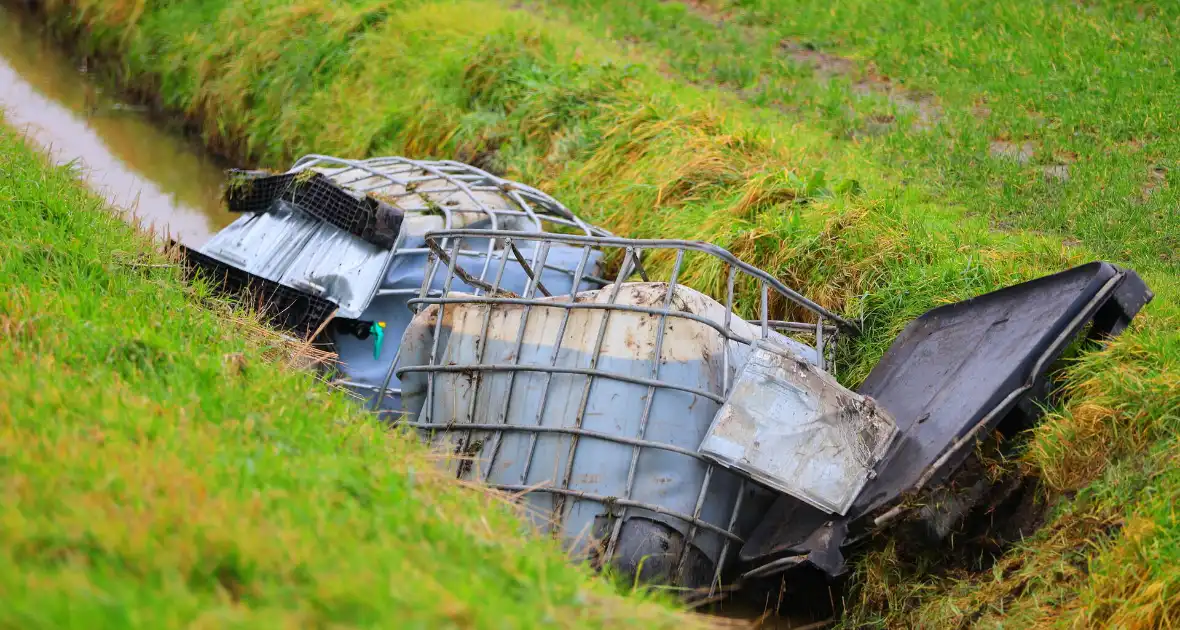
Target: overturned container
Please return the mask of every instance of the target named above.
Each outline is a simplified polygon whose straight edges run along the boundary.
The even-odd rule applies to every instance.
[[[451,464],[454,474],[522,495],[537,523],[561,535],[576,553],[648,581],[698,587],[718,584],[729,562],[780,490],[839,511],[866,481],[894,433],[892,419],[824,373],[839,336],[853,329],[852,325],[724,250],[702,242],[620,239],[588,224],[539,191],[462,164],[389,158],[355,161],[309,155],[284,174],[234,172],[227,193],[228,206],[244,215],[197,251],[187,250],[189,266],[221,280],[223,289],[250,296],[279,327],[329,341],[340,357],[336,382],[355,391],[387,420],[418,428],[430,442],[459,455]],[[811,465],[791,468],[761,457],[791,441],[773,422],[778,408],[792,410],[796,447],[822,449],[803,458]],[[791,366],[789,372],[759,374],[778,383],[775,396],[750,381],[755,365]],[[797,313],[803,321],[772,321],[772,310]],[[735,304],[737,293],[757,296],[757,303]],[[722,295],[720,303],[690,285]],[[748,431],[734,429],[745,420],[754,420]]]
[[[396,374],[401,381],[406,424],[423,431],[434,444],[461,456],[451,464],[456,475],[521,495],[536,523],[562,536],[576,553],[644,580],[697,588],[719,584],[727,564],[780,490],[814,498],[816,490],[771,467],[752,479],[761,440],[771,447],[788,438],[768,423],[744,433],[730,430],[756,407],[794,411],[795,423],[785,431],[830,448],[805,455],[814,479],[828,478],[829,499],[845,504],[860,490],[894,433],[892,419],[821,371],[846,321],[715,246],[695,242],[463,229],[435,231],[425,237],[437,258],[413,304],[418,310],[403,339]],[[472,292],[454,291],[465,241],[499,238],[539,253],[524,271],[532,280],[518,293],[499,283],[508,262],[503,260],[489,282],[466,281]],[[715,269],[724,280],[724,304],[688,286],[685,269]],[[778,375],[778,397],[749,384],[751,359],[792,368]],[[544,269],[553,252],[577,251],[573,281]],[[771,321],[770,303],[789,304],[812,321]],[[747,454],[728,459],[701,447],[717,442],[728,435],[727,446]],[[759,297],[757,304],[735,304],[735,285]],[[591,260],[614,272],[605,276],[587,274]],[[431,297],[436,278],[443,277],[442,293]],[[749,322],[736,313],[742,310],[761,314]]]
[[[856,392],[844,388],[827,372],[841,337],[857,331],[854,325],[716,246],[697,242],[619,238],[585,222],[544,193],[457,162],[379,158],[361,161],[309,155],[284,174],[234,172],[226,195],[229,208],[244,215],[198,250],[184,249],[186,264],[224,290],[254,302],[275,326],[330,344],[339,355],[335,383],[351,389],[386,421],[415,428],[431,443],[452,453],[450,472],[518,495],[538,526],[559,535],[577,555],[639,579],[694,589],[773,575],[807,564],[839,575],[846,546],[917,510],[942,537],[953,522],[988,496],[986,487],[941,503],[909,500],[951,479],[980,437],[1005,426],[1027,427],[1050,388],[1051,366],[1067,345],[1083,335],[1100,340],[1119,334],[1153,295],[1133,271],[1098,262],[934,309],[910,323]],[[771,319],[771,313],[791,313],[795,321]]]
[[[400,414],[400,384],[388,368],[396,358],[400,339],[412,315],[407,301],[418,296],[429,267],[424,234],[435,229],[482,228],[496,235],[505,230],[538,233],[557,230],[586,235],[607,235],[605,231],[587,224],[551,197],[535,189],[454,161],[423,161],[391,156],[358,161],[312,154],[298,160],[288,172],[277,174],[252,171],[231,171],[226,197],[228,209],[244,214],[198,250],[183,248],[187,267],[215,280],[226,292],[247,296],[274,325],[300,336],[328,340],[341,358],[337,383],[355,390],[368,404],[391,414]],[[502,268],[501,284],[505,289],[521,291],[529,280],[521,263],[538,255],[527,243],[518,248],[495,237],[465,240],[454,273],[477,284],[491,272]],[[568,252],[554,251],[545,265],[546,273],[557,272],[549,281],[556,290],[566,290],[576,262]],[[475,290],[461,278],[449,285],[450,290]],[[444,288],[440,274],[427,293],[435,295]],[[599,261],[592,257],[584,266],[591,279]]]

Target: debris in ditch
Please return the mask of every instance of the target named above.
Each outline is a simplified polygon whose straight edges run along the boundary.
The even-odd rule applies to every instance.
[[[1003,423],[1026,429],[1040,415],[1039,404],[1049,392],[1049,368],[1071,342],[1083,334],[1098,341],[1119,334],[1153,295],[1136,273],[1105,262],[1096,262],[931,310],[913,321],[901,333],[857,391],[888,410],[897,421],[898,439],[847,514],[837,521],[857,539],[890,523],[909,511],[905,499],[947,481],[972,451],[971,446]],[[743,546],[740,559],[762,574],[772,564],[818,551],[801,545],[813,532],[812,524],[821,517],[810,507],[784,494],[772,512],[778,516],[768,518]],[[947,524],[931,523],[935,529],[947,529]]]
[[[331,344],[340,356],[336,383],[357,392],[384,420],[418,429],[425,440],[456,456],[449,465],[457,478],[476,480],[519,495],[538,525],[560,536],[575,554],[645,582],[709,591],[807,566],[838,576],[850,544],[903,518],[929,521],[929,531],[946,533],[991,492],[985,480],[954,494],[948,510],[911,510],[920,492],[943,492],[979,439],[1000,427],[1035,422],[1054,360],[1078,336],[1100,339],[1119,334],[1153,295],[1133,271],[1098,262],[932,310],[909,324],[856,392],[845,389],[828,372],[840,339],[857,333],[856,326],[716,246],[698,242],[619,238],[588,224],[542,192],[456,162],[380,158],[357,162],[312,155],[284,175],[246,176],[230,191],[230,204],[247,213],[190,256],[190,265],[224,276],[228,292],[251,292],[278,323]],[[723,269],[726,286],[717,300],[684,283],[686,268]],[[773,320],[770,305],[787,303],[804,321]],[[325,200],[369,218],[348,221]]]
[[[312,170],[303,170],[296,173],[272,174],[254,171],[231,171],[228,176],[229,184],[226,191],[226,205],[231,212],[256,215],[284,211],[284,204],[290,204],[316,220],[329,224],[379,247],[390,248],[399,234],[403,218],[401,211],[370,194],[355,193],[335,184],[323,174]]]
[[[259,307],[268,323],[277,328],[290,331],[303,338],[313,335],[332,315],[337,305],[330,299],[302,291],[276,281],[247,272],[232,264],[174,242],[173,246],[181,249],[185,271],[190,275],[199,274],[213,282],[219,292],[243,297],[248,304]]]
[[[831,375],[791,356],[756,346],[738,373],[736,381],[700,447],[702,453],[725,466],[742,471],[760,483],[801,500],[818,509],[837,515],[844,515],[870,478],[898,432],[893,418],[871,400],[842,388]]]

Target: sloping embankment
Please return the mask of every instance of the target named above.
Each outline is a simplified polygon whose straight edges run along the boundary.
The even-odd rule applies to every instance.
[[[0,121],[0,463],[0,626],[30,628],[227,626],[514,627],[677,627],[707,624],[638,595],[623,597],[584,567],[573,566],[553,541],[523,537],[522,522],[504,500],[444,478],[415,438],[393,436],[363,416],[351,402],[288,364],[308,357],[309,349],[288,344],[181,279],[181,273],[149,240],[115,215],[65,167],[54,167]]]
[[[368,0],[344,4],[316,0],[257,2],[175,2],[159,5],[113,0],[48,2],[50,16],[88,52],[116,61],[123,83],[194,120],[211,146],[278,168],[298,154],[456,156],[539,186],[589,218],[628,235],[692,238],[715,242],[784,279],[827,307],[862,316],[868,332],[850,349],[842,380],[858,382],[907,320],[942,301],[962,298],[1092,258],[1083,247],[1068,248],[1048,235],[992,229],[987,220],[935,202],[924,190],[897,186],[892,165],[866,158],[856,144],[741,101],[736,95],[672,79],[642,46],[623,50],[597,40],[574,22],[545,17],[488,0],[461,2]],[[1176,279],[1162,266],[1139,269],[1159,295],[1142,324],[1107,350],[1089,354],[1071,367],[1066,397],[1029,439],[1020,467],[1045,481],[1056,507],[1050,522],[1036,537],[1006,552],[992,572],[937,574],[900,562],[888,546],[863,561],[853,611],[867,620],[935,624],[992,616],[1032,624],[1066,616],[1080,622],[1149,625],[1178,615],[1180,526],[1169,506],[1180,492],[1173,454],[1180,422]],[[692,269],[699,285],[721,287],[720,269]]]

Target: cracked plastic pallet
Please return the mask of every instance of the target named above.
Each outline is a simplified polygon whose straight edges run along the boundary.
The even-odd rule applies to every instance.
[[[229,174],[232,183],[226,190],[226,202],[230,211],[240,213],[263,213],[272,211],[277,201],[287,201],[313,217],[335,226],[380,247],[392,248],[401,227],[403,215],[400,210],[369,196],[358,197],[346,191],[321,173],[311,171],[273,175],[256,171],[231,170]]]

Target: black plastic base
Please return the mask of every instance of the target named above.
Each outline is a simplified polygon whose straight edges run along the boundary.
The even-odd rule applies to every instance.
[[[215,285],[219,293],[235,297],[258,309],[272,326],[288,331],[305,338],[315,333],[337,308],[336,304],[324,298],[299,291],[241,270],[180,244],[172,243],[183,253],[185,272],[190,278],[198,272]]]
[[[842,537],[814,537],[823,522],[844,523],[854,540],[878,528],[874,520],[914,492],[938,487],[961,468],[973,450],[971,438],[984,438],[1002,424],[1021,431],[1036,422],[1050,385],[1050,368],[1070,341],[1085,333],[1090,339],[1101,340],[1118,335],[1154,296],[1136,273],[1105,262],[1095,262],[934,309],[909,323],[857,391],[870,397],[894,416],[900,435],[846,516],[828,515],[792,497],[783,494],[744,545],[739,556],[748,567],[764,566],[784,556],[824,554],[845,542]],[[982,499],[976,497],[954,513],[934,516],[958,521]]]

